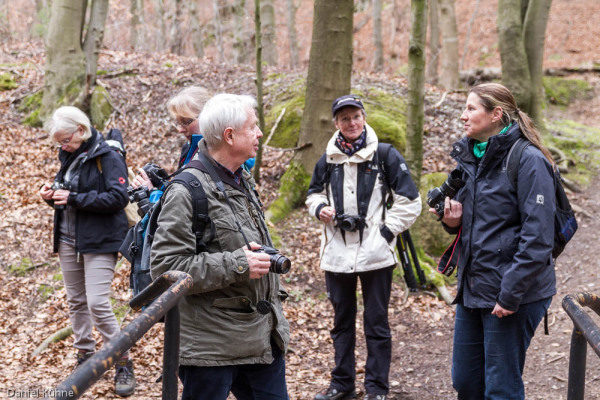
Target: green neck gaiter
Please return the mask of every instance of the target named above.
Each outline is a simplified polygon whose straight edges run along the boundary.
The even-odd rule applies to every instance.
[[[484,156],[488,142],[480,142],[476,140],[475,139],[475,143],[473,149],[474,156],[478,159],[480,159]],[[500,131],[498,134],[501,135],[507,132],[508,130],[512,125],[512,123],[511,123]]]

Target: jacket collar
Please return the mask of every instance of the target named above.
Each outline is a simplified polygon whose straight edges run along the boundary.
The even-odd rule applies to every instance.
[[[481,162],[489,163],[491,159],[503,159],[506,155],[511,147],[518,138],[522,136],[518,123],[514,123],[505,134],[492,136],[488,141],[486,152]],[[472,151],[474,140],[465,137],[453,144],[453,149],[450,154],[456,161],[471,162],[475,162],[475,158]]]
[[[376,152],[378,145],[378,139],[376,133],[369,125],[365,123],[365,128],[367,133],[366,140],[366,146],[356,152],[351,157],[345,154],[335,145],[336,139],[340,130],[336,130],[326,146],[327,162],[329,163],[336,164],[340,164],[345,162],[360,163],[371,160]]]

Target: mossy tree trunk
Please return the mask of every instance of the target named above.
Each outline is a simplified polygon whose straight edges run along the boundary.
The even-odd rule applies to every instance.
[[[502,71],[502,81],[505,86],[511,90],[520,108],[528,113],[531,99],[531,79],[523,37],[523,20],[521,10],[522,0],[499,0],[498,5],[497,23],[499,47],[501,59]]]
[[[246,25],[244,21],[246,16],[245,0],[234,0],[233,10],[235,23],[233,35],[233,57],[236,64],[244,64],[248,62],[248,53],[247,49],[248,47],[246,33],[245,29]]]
[[[541,130],[545,130],[542,111],[544,99],[542,83],[545,34],[552,0],[499,0],[497,20],[499,43],[502,66],[502,83],[508,87],[516,98],[519,108],[528,113]]]
[[[424,115],[424,94],[425,72],[425,47],[427,24],[427,0],[411,0],[411,31],[409,43],[409,62],[407,110],[407,146],[405,155],[415,184],[419,185],[422,166],[423,151],[422,139]]]
[[[442,38],[441,61],[441,72],[439,82],[442,87],[448,90],[457,89],[459,82],[459,68],[458,45],[458,35],[455,10],[455,0],[439,0],[440,20],[440,29]]]
[[[261,0],[254,0],[255,8],[255,23],[256,67],[257,106],[259,127],[264,134],[265,130],[263,100],[263,87],[262,64],[262,48],[261,19]],[[260,166],[262,161],[263,145],[264,141],[260,140],[256,157],[255,164],[253,171],[253,176],[257,183],[260,179]]]
[[[85,12],[86,1],[78,0],[53,0],[47,40],[46,67],[45,71],[43,95],[40,116],[42,120],[52,113],[58,105],[67,104],[80,105],[85,98],[86,68],[86,60],[81,43],[83,23]]]
[[[295,4],[294,0],[286,0],[286,16],[288,28],[288,39],[290,55],[290,68],[294,69],[298,67],[299,61],[299,55],[296,25],[295,19],[296,17],[297,6]]]
[[[131,16],[130,23],[130,49],[135,50],[138,44],[139,29],[140,21],[140,15],[141,9],[140,11],[138,0],[130,0],[130,12]]]
[[[374,51],[375,49],[374,58],[374,69],[377,71],[382,71],[384,64],[383,48],[382,25],[382,0],[373,0],[373,7],[372,11],[373,15],[373,29]]]
[[[86,81],[86,89],[88,90],[95,85],[98,65],[99,52],[102,46],[105,28],[105,24],[109,6],[109,0],[93,0],[90,16],[90,20],[88,25],[83,47],[86,59],[86,70],[87,74]]]
[[[204,28],[201,28],[198,19],[198,5],[196,1],[192,1],[189,3],[190,19],[190,23],[191,39],[194,51],[195,56],[199,58],[204,57]]]
[[[440,37],[439,14],[439,0],[429,0],[429,59],[426,65],[426,78],[428,83],[435,84],[438,82],[438,76],[440,52]]]
[[[334,127],[331,121],[331,104],[334,99],[350,92],[352,61],[353,12],[354,4],[353,0],[315,0],[314,10],[312,40],[306,88],[305,105],[298,142],[299,149],[282,178],[278,199],[270,207],[267,213],[268,218],[277,220],[285,217],[290,210],[303,204],[314,166],[325,150],[329,138],[333,132]]]
[[[270,65],[277,65],[277,54],[276,31],[276,21],[274,4],[273,0],[260,0],[260,11],[262,31],[263,55],[263,61]]]
[[[185,7],[182,0],[175,0],[175,5],[174,22],[171,26],[171,35],[170,52],[174,54],[181,55],[183,54],[183,44],[182,40],[183,36],[182,31],[182,16],[184,12],[183,8]]]
[[[298,146],[301,147],[294,159],[301,164],[307,173],[311,174],[316,163],[324,151],[329,138],[333,132],[334,126],[331,121],[331,104],[334,99],[345,94],[349,94],[351,88],[353,17],[353,10],[354,4],[352,0],[315,0],[312,39],[306,87],[305,106],[301,124]]]
[[[542,109],[544,105],[543,82],[542,84],[543,72],[543,61],[545,34],[552,0],[529,0],[527,12],[525,16],[524,31],[525,50],[527,55],[528,63],[531,79],[531,100],[529,114],[541,130],[546,131],[543,116]]]

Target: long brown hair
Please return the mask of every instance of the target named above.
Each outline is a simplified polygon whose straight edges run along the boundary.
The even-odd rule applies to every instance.
[[[476,94],[479,98],[483,107],[489,112],[493,111],[496,106],[502,108],[502,122],[503,126],[509,126],[512,121],[517,122],[524,137],[542,152],[552,165],[554,165],[553,157],[548,149],[541,143],[541,136],[534,123],[529,116],[518,108],[514,97],[510,91],[503,85],[496,83],[485,83],[473,87],[469,92]]]

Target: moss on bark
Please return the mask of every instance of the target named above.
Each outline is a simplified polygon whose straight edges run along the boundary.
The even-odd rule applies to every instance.
[[[282,177],[278,198],[271,204],[266,213],[267,219],[276,222],[283,219],[294,209],[304,204],[306,198],[307,192],[311,177],[299,163],[292,161],[289,167]]]
[[[96,86],[92,94],[90,104],[90,115],[92,124],[99,130],[102,131],[113,110],[110,99],[110,95],[106,89],[100,86]]]

